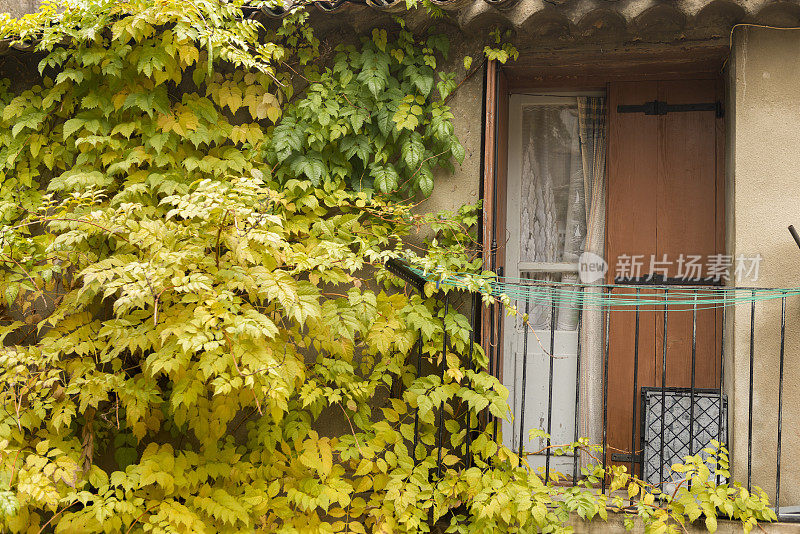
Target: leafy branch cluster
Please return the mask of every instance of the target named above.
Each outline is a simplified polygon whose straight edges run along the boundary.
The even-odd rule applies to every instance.
[[[412,198],[417,192],[429,197],[434,187],[433,170],[438,167],[452,168],[452,159],[463,161],[465,151],[454,134],[451,113],[444,100],[455,87],[455,73],[436,72],[437,54],[446,59],[450,44],[444,36],[432,35],[419,43],[399,20],[401,28],[396,41],[389,43],[386,29],[374,29],[370,38],[364,37],[360,46],[338,45],[332,66],[315,75],[302,102],[291,108],[275,130],[265,159],[277,168],[276,177],[279,181],[301,175],[328,190],[344,186],[357,190],[374,190],[383,194],[402,195]]]
[[[419,265],[474,272],[481,270],[474,234],[481,206],[465,206],[453,214],[419,214],[415,201],[432,193],[435,170],[464,157],[446,100],[458,84],[438,67],[449,51],[446,39],[436,35],[415,37],[400,24],[395,35],[378,28],[356,45],[342,46],[329,64],[318,64],[318,43],[301,8],[270,29],[241,16],[241,2],[221,3],[206,0],[137,0],[44,6],[37,15],[4,22],[0,35],[37,44],[40,77],[28,90],[13,92],[5,81],[0,92],[0,282],[3,288],[0,326],[0,523],[11,532],[426,532],[438,521],[451,532],[561,531],[570,511],[589,518],[623,507],[590,484],[604,473],[587,468],[587,486],[568,489],[548,484],[480,426],[486,417],[507,416],[506,389],[485,371],[485,355],[472,342],[467,316],[440,304],[448,289],[414,294],[382,268],[388,258],[427,256]],[[770,518],[763,497],[702,484],[703,467],[695,462],[692,490],[707,518],[728,510],[732,498],[742,522]],[[663,508],[644,491],[637,514],[659,531],[670,520],[698,513],[683,493]],[[324,421],[338,421],[347,432],[326,432]],[[418,235],[424,229],[434,234],[422,247]],[[621,469],[611,479],[630,481]],[[585,440],[564,449],[589,448]]]

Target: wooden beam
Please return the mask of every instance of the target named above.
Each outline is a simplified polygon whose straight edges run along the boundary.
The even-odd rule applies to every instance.
[[[712,79],[718,77],[729,54],[729,47],[725,39],[696,43],[636,45],[609,50],[598,48],[588,48],[557,50],[521,50],[519,60],[505,67],[511,91],[516,93],[552,88],[557,88],[566,90],[578,88],[586,90],[603,89],[608,82],[627,80],[659,80],[692,78],[697,79]]]

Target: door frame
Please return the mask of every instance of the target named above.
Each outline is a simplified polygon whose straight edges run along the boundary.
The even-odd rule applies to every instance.
[[[664,56],[659,51],[634,54],[628,59],[629,50],[613,57],[599,54],[607,59],[593,64],[598,56],[592,56],[592,52],[573,54],[572,61],[553,67],[559,62],[551,60],[551,64],[543,66],[537,58],[525,58],[511,66],[503,66],[495,61],[487,61],[483,137],[481,197],[483,201],[483,213],[481,233],[486,269],[490,266],[489,259],[493,257],[495,266],[504,269],[507,261],[512,259],[505,246],[508,236],[506,225],[509,164],[510,122],[517,117],[509,113],[511,94],[583,94],[601,91],[607,94],[611,81],[698,79],[715,79],[718,100],[725,102],[725,80],[720,70],[728,51],[719,47],[700,47],[696,50],[668,51],[667,68],[660,71],[658,67]],[[501,380],[508,350],[502,333],[506,322],[502,320],[500,307],[496,304],[481,308],[481,346],[490,358],[490,372]],[[717,242],[725,246],[726,186],[725,163],[726,134],[724,117],[719,117],[715,124],[716,129],[717,231]],[[599,443],[601,425],[596,414],[581,425],[590,440]],[[602,385],[605,377],[600,376],[594,391],[587,393],[587,403],[602,402]],[[502,214],[502,221],[492,222],[492,213]],[[495,238],[497,246],[493,251],[489,245]],[[552,52],[552,56],[558,58],[559,52]],[[642,65],[653,67],[643,69]]]
[[[716,79],[718,99],[725,103],[726,87],[722,69],[729,54],[729,47],[701,42],[682,45],[639,45],[612,51],[585,49],[580,50],[522,51],[519,60],[505,65],[495,60],[485,62],[482,108],[480,183],[479,196],[483,204],[479,231],[484,269],[505,269],[507,233],[506,229],[507,189],[509,142],[508,132],[510,99],[511,94],[542,94],[607,92],[611,81],[627,81],[691,79]],[[499,305],[481,306],[477,319],[479,343],[490,361],[489,371],[502,380],[503,342],[503,322]],[[717,179],[718,187],[717,212],[724,218],[718,229],[718,240],[725,242],[726,233],[725,226],[725,156],[726,134],[724,117],[717,120]]]

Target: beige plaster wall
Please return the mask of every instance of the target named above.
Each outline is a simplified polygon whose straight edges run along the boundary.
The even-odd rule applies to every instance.
[[[800,287],[800,252],[787,231],[788,224],[800,225],[800,57],[800,31],[740,27],[735,33],[729,69],[730,93],[728,111],[729,142],[728,167],[728,231],[729,253],[750,255],[758,253],[763,257],[758,281],[741,284],[768,287]],[[755,314],[752,444],[753,456],[751,467],[753,484],[761,486],[772,496],[775,490],[778,395],[778,368],[780,344],[780,302],[757,303]],[[789,298],[787,306],[786,352],[783,415],[782,504],[800,504],[800,311],[800,298]],[[731,407],[731,430],[735,479],[745,482],[748,471],[749,390],[750,376],[750,305],[737,305],[731,316],[733,328],[727,358],[726,390],[735,401]]]
[[[0,13],[9,13],[14,17],[20,17],[26,14],[35,12],[38,8],[39,4],[39,0],[0,0]]]
[[[435,186],[432,195],[419,206],[420,210],[426,212],[437,212],[443,210],[456,210],[463,205],[478,202],[481,179],[480,171],[482,124],[483,70],[481,69],[459,87],[449,102],[453,116],[454,132],[465,149],[465,157],[462,165],[455,162],[455,172],[451,174],[442,168],[435,172]],[[468,56],[473,57],[473,66],[478,66],[483,58],[482,47],[483,39],[467,39],[456,27],[440,23],[434,28],[449,37],[451,48],[443,70],[456,73],[456,83],[461,82],[466,73],[463,67],[463,57]]]

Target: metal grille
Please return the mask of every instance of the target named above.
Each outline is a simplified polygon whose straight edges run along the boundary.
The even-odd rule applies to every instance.
[[[720,412],[720,400],[719,391],[715,389],[694,389],[694,412],[693,431],[690,426],[691,408],[691,388],[667,388],[663,396],[665,405],[663,432],[663,440],[661,435],[662,395],[662,388],[650,387],[642,387],[642,425],[643,479],[652,484],[658,484],[671,478],[671,465],[683,462],[683,456],[700,453],[702,457],[709,456],[701,450],[708,446],[712,439],[727,442],[727,399],[723,394],[722,403],[722,433],[719,432]],[[664,446],[663,465],[661,461],[661,453],[662,441]],[[690,452],[689,442],[692,435],[694,444]]]

